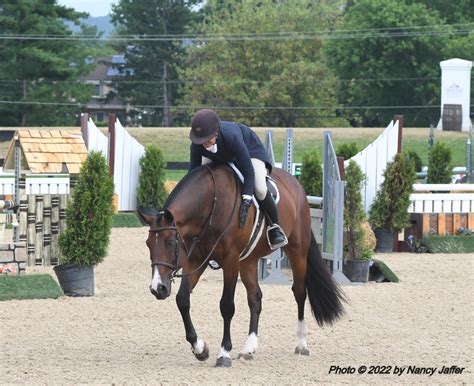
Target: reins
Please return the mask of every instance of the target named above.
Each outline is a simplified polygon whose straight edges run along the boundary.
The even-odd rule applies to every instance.
[[[203,228],[198,237],[193,237],[191,247],[188,249],[184,239],[181,235],[178,228],[173,221],[173,226],[154,228],[150,228],[148,232],[157,233],[167,230],[172,230],[176,232],[175,243],[175,252],[173,264],[161,261],[150,264],[152,267],[160,265],[172,269],[171,275],[171,279],[176,278],[174,277],[180,278],[192,275],[201,269],[209,261],[211,256],[219,242],[226,233],[234,216],[236,210],[238,197],[238,186],[235,187],[236,195],[231,215],[223,231],[219,236],[210,251],[199,266],[189,273],[178,274],[179,268],[178,269],[179,247],[179,242],[182,243],[187,254],[186,259],[189,260],[194,249],[197,244],[202,256],[201,250],[198,245],[210,225],[211,227],[213,217],[217,203],[217,186],[214,174],[209,166],[205,165],[210,174],[213,181],[214,189],[213,204],[209,215]]]

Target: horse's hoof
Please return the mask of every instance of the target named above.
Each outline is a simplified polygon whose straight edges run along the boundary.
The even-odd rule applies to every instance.
[[[303,355],[308,356],[310,355],[308,354],[310,354],[308,349],[303,347],[303,348],[296,347],[295,350],[295,354]]]
[[[206,342],[203,350],[202,353],[198,354],[194,353],[195,357],[200,361],[204,361],[208,359],[209,357],[209,348]]]
[[[215,367],[223,367],[227,368],[231,367],[232,363],[232,359],[231,358],[223,357],[219,357],[216,362]]]
[[[239,353],[238,355],[238,359],[251,360],[255,359],[254,358],[253,354],[251,353]]]

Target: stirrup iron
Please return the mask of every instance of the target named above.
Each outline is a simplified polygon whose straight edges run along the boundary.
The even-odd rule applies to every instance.
[[[270,249],[275,250],[284,246],[288,244],[288,240],[285,233],[282,229],[278,224],[274,223],[274,224],[268,226],[266,230],[267,241],[269,245]],[[274,229],[279,229],[283,236],[284,236],[284,240],[277,244],[273,245],[271,244],[269,232]]]

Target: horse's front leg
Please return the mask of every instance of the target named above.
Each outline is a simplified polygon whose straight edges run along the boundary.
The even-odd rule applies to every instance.
[[[190,314],[190,296],[193,285],[190,282],[191,278],[187,277],[183,277],[176,298],[176,302],[182,317],[185,329],[186,339],[192,346],[192,350],[196,358],[201,361],[207,360],[209,356],[209,349],[207,344],[203,340],[198,338],[197,334],[193,325]]]
[[[259,319],[262,307],[262,293],[258,281],[258,274],[257,263],[250,261],[245,261],[241,264],[240,271],[240,277],[247,291],[247,299],[250,312],[250,316],[249,333],[245,345],[240,352],[238,357],[247,360],[252,360],[258,346],[258,329]]]
[[[222,296],[220,302],[220,309],[224,324],[224,330],[220,353],[216,362],[216,367],[231,367],[232,361],[230,354],[232,347],[230,328],[231,326],[231,321],[235,312],[235,305],[234,301],[235,291],[238,275],[238,265],[230,269],[224,269],[224,284]]]

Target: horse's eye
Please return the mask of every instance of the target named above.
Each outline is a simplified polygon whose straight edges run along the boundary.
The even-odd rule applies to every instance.
[[[173,239],[170,239],[166,240],[166,245],[169,246],[174,246],[175,244],[175,240]]]

